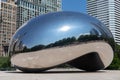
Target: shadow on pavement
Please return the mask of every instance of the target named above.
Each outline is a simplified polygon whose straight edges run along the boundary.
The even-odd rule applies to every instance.
[[[53,70],[49,71],[42,72],[34,73],[27,73],[19,71],[9,71],[7,72],[6,70],[6,73],[13,73],[17,74],[15,73],[22,74],[60,74],[64,73],[65,74],[78,73],[105,73],[107,71],[100,71],[92,72],[80,71],[68,71],[70,70],[66,71],[62,71],[58,70],[57,72],[57,70],[51,71]]]

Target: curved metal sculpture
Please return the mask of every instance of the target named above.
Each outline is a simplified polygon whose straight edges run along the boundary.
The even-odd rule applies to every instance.
[[[111,63],[113,58],[113,54],[114,40],[112,35],[108,28],[101,23],[101,22],[96,19],[85,14],[80,13],[76,12],[58,12],[54,13],[51,13],[42,15],[32,19],[31,20],[27,22],[17,30],[11,41],[10,47],[9,49],[9,53],[11,56],[11,61],[14,66],[19,69],[25,72],[38,72],[43,71],[61,64],[68,63],[68,64],[77,68],[82,69],[88,71],[94,71],[106,68]]]

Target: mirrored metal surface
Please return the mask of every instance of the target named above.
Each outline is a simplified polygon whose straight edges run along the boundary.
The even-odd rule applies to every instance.
[[[55,13],[51,13],[43,15],[37,17],[32,19],[19,28],[16,32],[11,41],[10,47],[9,48],[9,52],[10,56],[11,56],[23,53],[24,54],[34,54],[30,52],[34,52],[52,49],[55,48],[62,48],[70,46],[77,45],[86,44],[90,42],[94,42],[101,41],[106,43],[109,44],[110,48],[111,46],[113,50],[114,44],[114,40],[112,35],[108,28],[99,21],[96,19],[85,14],[74,12],[57,12]],[[30,68],[30,70],[39,69],[45,69],[59,65],[59,64],[53,64],[53,65],[46,67],[41,67],[41,66],[36,68],[34,64],[34,67]],[[60,64],[63,64],[61,63],[71,62],[70,65],[74,66],[74,60],[81,56],[81,55],[73,59],[70,59],[70,61],[61,62]],[[24,68],[21,66],[17,65],[14,63],[12,63],[16,66]],[[100,67],[98,70],[107,66],[102,66],[102,68]],[[29,69],[29,67],[26,67],[25,69]],[[51,53],[49,53],[49,54],[55,56]],[[69,53],[65,53],[63,54],[67,54]],[[43,56],[43,57],[47,59],[47,58]],[[78,63],[75,64],[79,64],[79,61]],[[111,56],[113,54],[112,52]],[[90,51],[89,53],[91,53]],[[88,54],[87,52],[86,54]],[[22,70],[24,71],[24,69]],[[96,68],[95,70],[97,70]],[[74,52],[73,53],[74,55]]]

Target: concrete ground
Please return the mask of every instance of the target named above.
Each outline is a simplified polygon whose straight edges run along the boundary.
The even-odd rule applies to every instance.
[[[0,80],[120,80],[120,71],[114,70],[104,70],[96,72],[86,72],[76,69],[52,69],[43,73],[23,73],[20,71],[0,71]]]

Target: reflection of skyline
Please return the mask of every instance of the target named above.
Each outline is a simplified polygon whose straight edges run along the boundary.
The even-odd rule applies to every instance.
[[[38,18],[34,18],[34,20],[32,20],[25,25],[26,26],[28,27],[26,28],[22,28],[24,29],[24,33],[26,33],[26,35],[21,39],[26,46],[27,44],[27,48],[29,45],[29,48],[35,46],[33,45],[41,44],[41,43],[45,45],[48,45],[50,43],[54,43],[54,42],[62,39],[66,37],[71,37],[75,35],[75,37],[77,37],[82,34],[83,35],[90,34],[90,30],[93,28],[92,25],[88,26],[89,24],[84,21],[77,19],[73,21],[74,18],[77,18],[75,17],[74,16],[72,20],[71,17],[67,19],[66,17],[68,16],[57,17],[56,19],[53,17],[55,17],[57,16],[51,16],[51,17],[48,18],[52,18],[49,22],[46,22],[46,19],[49,19],[44,17],[44,19],[37,17]],[[83,16],[82,18],[84,18]],[[39,20],[39,24],[38,22]],[[23,34],[22,32],[21,34]],[[81,19],[81,16],[80,17]],[[41,33],[43,34],[40,34]]]
[[[15,39],[19,39],[19,41],[21,41],[23,47],[25,47],[27,49],[32,49],[37,47],[45,48],[52,47],[56,47],[56,45],[65,45],[70,43],[72,43],[68,41],[70,41],[72,37],[75,37],[75,42],[83,42],[91,40],[97,40],[101,39],[107,41],[107,38],[112,38],[110,31],[101,23],[97,20],[87,15],[73,12],[58,12],[58,14],[56,13],[51,13],[41,16],[35,18],[31,20],[24,25],[24,27],[23,27],[17,31],[13,38]],[[21,38],[18,37],[21,36]],[[81,40],[83,41],[80,41]]]
[[[21,44],[23,43],[18,41],[17,44],[13,44],[17,47],[14,48],[16,52],[14,53],[20,53],[29,52],[41,50],[50,48],[59,47],[69,46],[74,44],[75,45],[87,42],[94,41],[105,41],[109,40],[109,41],[112,46],[113,41],[114,40],[110,38],[108,39],[101,36],[102,37],[100,37],[96,35],[81,35],[77,38],[73,36],[73,37],[64,38],[60,40],[53,43],[51,43],[47,45],[41,44],[34,46],[30,48],[29,48],[23,44]]]
[[[22,42],[26,44],[26,42],[29,47],[33,45],[41,43],[45,45],[49,45],[47,44],[52,43],[56,41],[57,41],[66,37],[72,37],[73,35],[77,35],[74,37],[77,37],[82,34],[85,35],[91,34],[89,33],[85,33],[89,31],[82,30],[80,35],[80,32],[79,34],[80,29],[78,27],[77,29],[73,28],[72,27],[73,30],[69,30],[71,29],[57,32],[57,30],[53,29],[55,30],[49,29],[44,32],[41,32],[45,35],[40,34],[42,35],[38,35],[38,37],[36,37],[37,35],[32,37],[32,33],[31,36],[31,38],[26,38],[28,39],[24,42]],[[30,46],[29,44],[30,42]],[[74,31],[74,34],[73,32]]]
[[[76,24],[75,26],[73,25],[62,26],[62,25],[59,27],[57,29],[55,25],[51,26],[54,28],[49,27],[51,28],[45,29],[47,28],[42,28],[41,31],[39,31],[39,28],[35,30],[37,31],[33,32],[34,28],[33,27],[30,31],[29,29],[29,32],[26,32],[26,35],[20,40],[24,40],[25,36],[26,38],[26,40],[22,42],[25,44],[29,46],[30,47],[31,45],[31,48],[33,44],[34,45],[41,43],[44,43],[44,45],[48,45],[47,44],[55,42],[57,40],[63,39],[65,37],[73,37],[71,36],[76,35],[76,37],[77,37],[82,34],[86,34],[84,35],[89,34],[91,33],[88,33],[90,29],[89,25],[88,27],[84,25],[80,27],[79,28]],[[63,29],[64,27],[68,30],[61,31],[60,29],[64,30]],[[43,33],[41,34],[39,34],[39,32]],[[37,34],[36,36],[34,35]],[[69,26],[69,30],[68,28]],[[84,28],[85,27],[87,28]],[[37,36],[39,37],[36,37]]]
[[[97,35],[101,36],[100,33],[101,32],[97,32],[99,31],[95,29],[90,26],[87,26],[83,25],[84,27],[78,27],[74,26],[70,25],[72,26],[64,26],[57,28],[56,29],[54,25],[53,27],[55,28],[50,28],[46,30],[43,29],[41,33],[42,33],[44,34],[39,34],[39,30],[38,32],[37,29],[34,33],[34,34],[27,32],[29,33],[25,32],[27,33],[24,35],[23,34],[23,39],[21,36],[21,41],[24,41],[22,42],[24,45],[28,45],[26,47],[30,48],[37,44],[49,45],[47,44],[51,43],[54,43],[56,41],[62,40],[62,39],[66,37],[66,38],[69,37],[73,37],[74,34],[77,39],[80,35],[85,35],[83,36],[88,35]],[[38,34],[38,38],[37,36],[36,38],[37,35],[35,36],[33,35],[35,34]],[[84,28],[85,26],[87,28]],[[24,39],[25,38],[27,39]]]

